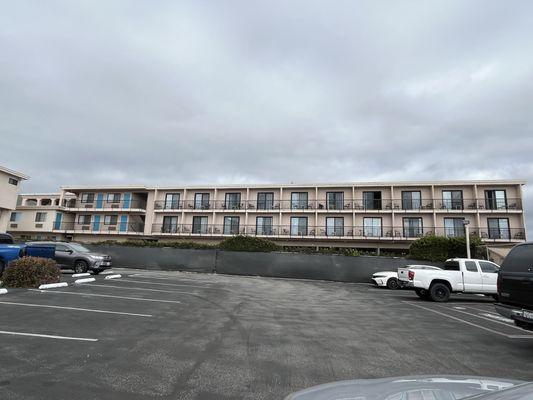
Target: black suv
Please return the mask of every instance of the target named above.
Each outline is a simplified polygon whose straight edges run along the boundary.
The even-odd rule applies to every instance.
[[[533,330],[533,242],[516,245],[509,253],[504,260],[499,272],[497,284],[498,290],[498,297],[500,302],[495,304],[496,309],[501,315],[514,320],[516,325],[529,330]]]

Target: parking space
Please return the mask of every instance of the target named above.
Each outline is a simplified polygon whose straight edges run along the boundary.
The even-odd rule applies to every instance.
[[[120,279],[107,279],[101,274],[92,282],[76,286],[70,273],[62,275],[69,287],[46,290],[11,290],[0,298],[0,338],[3,350],[0,354],[0,398],[109,399],[279,399],[291,392],[309,386],[336,380],[420,374],[469,374],[533,380],[533,334],[521,330],[495,312],[490,297],[456,295],[446,305],[423,301],[408,291],[391,291],[364,284],[357,284],[122,269]],[[498,354],[498,363],[494,363],[494,354]]]

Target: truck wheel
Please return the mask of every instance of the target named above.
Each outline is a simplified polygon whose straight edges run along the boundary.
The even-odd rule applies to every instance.
[[[429,294],[427,290],[423,289],[415,289],[415,293],[418,294],[416,295],[422,299],[427,300],[429,296]]]
[[[87,272],[88,268],[88,266],[86,262],[82,260],[79,260],[75,262],[74,269],[75,273],[83,273]]]
[[[442,283],[436,283],[432,285],[431,286],[429,290],[429,296],[433,301],[438,302],[446,302],[449,300],[450,294],[450,290],[447,285],[446,285]]]
[[[499,300],[498,294],[493,294],[492,297],[497,303]]]
[[[387,281],[387,287],[392,290],[400,289],[399,288],[400,286],[398,280],[395,278],[389,278]]]

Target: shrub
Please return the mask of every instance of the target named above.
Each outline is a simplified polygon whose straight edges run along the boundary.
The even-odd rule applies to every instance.
[[[451,237],[427,236],[416,240],[411,245],[409,249],[409,257],[417,260],[438,261],[444,261],[449,258],[462,257],[466,257],[466,237]],[[470,242],[471,254],[475,257],[478,249],[482,243],[480,239],[477,235],[470,235]]]
[[[54,260],[37,257],[22,257],[10,263],[5,270],[2,277],[4,285],[10,287],[37,287],[42,284],[55,283],[60,282],[61,271]]]
[[[222,250],[235,251],[265,252],[278,251],[282,249],[282,247],[271,241],[255,237],[249,236],[244,236],[241,235],[229,238],[228,238],[221,242],[218,247]]]

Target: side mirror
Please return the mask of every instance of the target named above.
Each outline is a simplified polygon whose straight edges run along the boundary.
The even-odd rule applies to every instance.
[[[73,252],[73,250],[69,249],[68,248],[67,253],[72,254]]]

